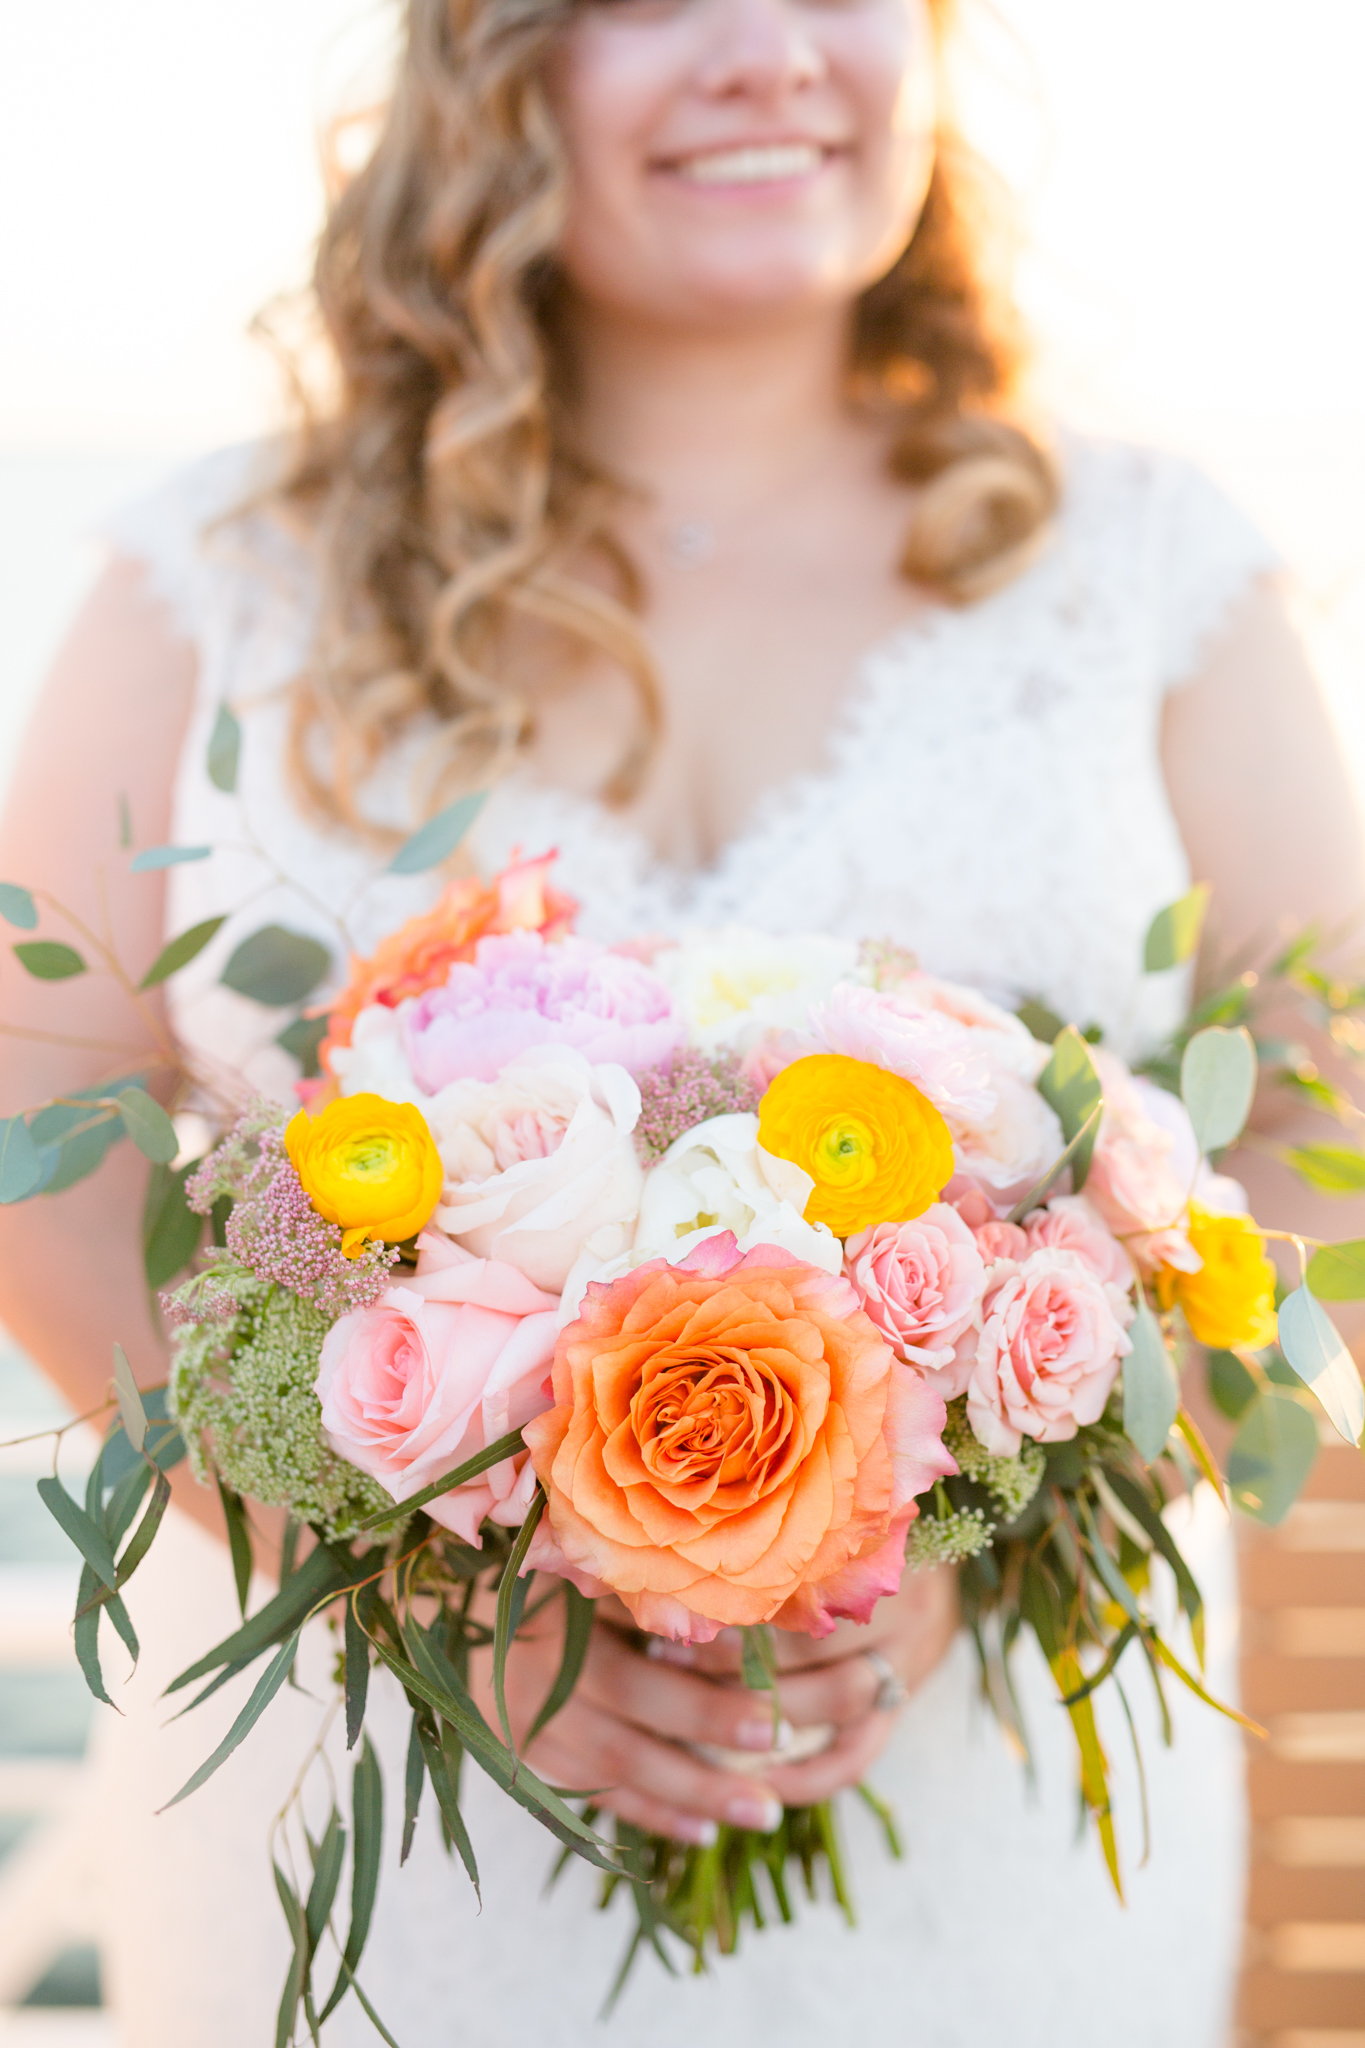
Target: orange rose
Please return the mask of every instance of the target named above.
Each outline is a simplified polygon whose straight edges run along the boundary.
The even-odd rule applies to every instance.
[[[554,1409],[528,1423],[524,1433],[549,1506],[530,1564],[569,1575],[587,1590],[618,1593],[642,1629],[703,1642],[725,1625],[764,1623],[823,1635],[839,1613],[866,1620],[877,1598],[898,1586],[915,1494],[956,1468],[941,1444],[945,1406],[912,1369],[898,1362],[844,1281],[765,1246],[740,1257],[729,1233],[705,1241],[680,1268],[654,1260],[609,1285],[591,1285],[581,1317],[561,1333],[553,1366]]]
[[[452,964],[473,960],[478,939],[488,934],[530,929],[551,940],[570,931],[578,906],[574,899],[550,887],[546,876],[556,856],[552,852],[535,860],[512,863],[488,886],[476,878],[458,878],[450,884],[432,911],[410,920],[384,940],[367,959],[352,958],[350,983],[329,1011],[329,1029],[318,1054],[323,1068],[330,1071],[330,1052],[350,1044],[354,1022],[361,1010],[378,1003],[393,1009],[403,1000],[444,984]]]

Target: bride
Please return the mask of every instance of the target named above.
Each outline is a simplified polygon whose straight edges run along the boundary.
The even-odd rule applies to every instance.
[[[114,559],[70,634],[29,737],[0,843],[0,870],[97,915],[97,871],[123,957],[152,958],[166,930],[226,914],[214,947],[174,987],[172,1020],[189,1050],[287,1098],[297,1068],[273,1042],[282,1022],[215,983],[229,948],[272,920],[340,946],[331,911],[356,899],[349,932],[362,949],[431,900],[426,879],[364,884],[402,834],[464,787],[494,790],[466,851],[483,870],[554,847],[586,933],[612,942],[704,923],[891,937],[937,971],[1099,1026],[1130,1051],[1175,1019],[1184,991],[1136,974],[1145,925],[1196,876],[1211,881],[1219,951],[1355,909],[1365,863],[1334,740],[1256,535],[1199,476],[1174,461],[1031,424],[1018,406],[1019,339],[990,278],[981,205],[940,89],[949,0],[408,0],[406,50],[373,154],[335,203],[318,257],[317,300],[336,372],[331,400],[289,444],[228,453],[188,471],[117,524]],[[1238,1736],[1202,1708],[1182,1715],[1169,1750],[1135,1678],[1154,1835],[1148,1865],[1127,1736],[1110,1727],[1129,1893],[1121,1909],[1076,1821],[1070,1736],[1042,1665],[1020,1650],[1018,1680],[1037,1753],[1033,1785],[980,1705],[948,1573],[914,1577],[867,1627],[787,1644],[786,1718],[838,1732],[813,1759],[776,1765],[720,1649],[648,1660],[600,1625],[581,1690],[532,1751],[538,1769],[641,1825],[697,1842],[721,1819],[752,1827],[869,1777],[895,1805],[907,1842],[900,1864],[848,1813],[860,1929],[820,1905],[697,1981],[639,1967],[613,2023],[631,2045],[877,2042],[927,2048],[1214,2048],[1224,2037],[1238,1946],[1244,1833]],[[266,2048],[286,1959],[266,1862],[267,1829],[315,1732],[335,1652],[320,1625],[309,1672],[195,1800],[153,1816],[238,1710],[239,1689],[164,1729],[158,1686],[234,1619],[212,1504],[183,1482],[175,1526],[147,1563],[132,1603],[148,1652],[101,1728],[107,1973],[127,2048]],[[362,1978],[400,2043],[553,2048],[588,2042],[625,1933],[577,1866],[546,1897],[547,1837],[480,1782],[468,1806],[485,1880],[482,1914],[424,1812],[409,1867],[388,1872]],[[75,1191],[4,1212],[4,1320],[84,1410],[98,1400],[116,1335],[154,1382],[165,1364],[137,1267],[138,1162],[127,1146]],[[134,1008],[95,979],[65,989],[60,1028],[36,983],[7,989],[9,1109],[101,1079],[109,1058],[81,1042],[144,1044]],[[1209,1594],[1214,1689],[1236,1682],[1229,1536],[1215,1502],[1200,1502],[1185,1534]],[[139,843],[215,844],[213,860],[135,879],[114,847],[120,797]],[[244,731],[238,793],[209,779],[208,739],[224,702]],[[391,1832],[402,1805],[401,1705],[377,1684]],[[513,1705],[544,1697],[540,1650],[513,1656]],[[352,1999],[326,2027],[339,2044],[372,2038]],[[1249,1157],[1257,1214],[1276,1221],[1272,1168]],[[721,1770],[682,1743],[748,1750],[749,1770]]]

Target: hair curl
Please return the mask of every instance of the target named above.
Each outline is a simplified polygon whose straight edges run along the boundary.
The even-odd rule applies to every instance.
[[[279,500],[306,513],[321,564],[322,608],[312,659],[293,685],[291,759],[297,792],[315,817],[371,832],[360,803],[366,779],[386,750],[421,717],[435,715],[438,731],[423,753],[426,808],[496,779],[515,759],[531,730],[527,707],[497,679],[500,636],[512,621],[531,619],[611,657],[637,685],[638,727],[602,794],[617,803],[632,795],[662,731],[659,688],[639,621],[642,586],[612,529],[615,487],[575,446],[557,375],[555,245],[564,212],[564,156],[540,81],[545,56],[579,0],[406,0],[406,40],[372,153],[334,198],[319,246],[312,289],[337,380],[330,404],[306,411]],[[945,602],[968,603],[1007,581],[1033,557],[1058,499],[1058,478],[1047,449],[1010,414],[1023,358],[1022,337],[990,245],[1002,211],[971,154],[945,119],[923,212],[905,252],[855,307],[850,388],[886,420],[891,474],[918,488],[901,559],[903,574]],[[564,572],[563,562],[588,548],[612,567],[615,595]],[[929,0],[940,39],[954,0]]]

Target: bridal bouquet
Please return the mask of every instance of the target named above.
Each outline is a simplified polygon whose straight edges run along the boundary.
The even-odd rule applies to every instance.
[[[1017,1015],[926,972],[896,946],[733,929],[618,950],[578,937],[547,860],[520,862],[490,885],[464,879],[352,969],[344,991],[280,1035],[309,1069],[297,1111],[243,1101],[198,1160],[178,1166],[168,1117],[135,1076],[0,1126],[0,1196],[20,1200],[75,1179],[126,1133],[155,1160],[145,1239],[154,1282],[194,1267],[163,1299],[174,1352],[168,1388],[144,1399],[116,1354],[117,1416],[81,1507],[53,1477],[40,1490],[84,1557],[75,1644],[96,1695],[107,1699],[96,1639],[104,1616],[137,1654],[123,1591],[156,1534],[179,1451],[223,1497],[244,1622],[170,1688],[198,1698],[267,1659],[229,1734],[176,1798],[192,1793],[242,1742],[292,1671],[305,1625],[323,1615],[335,1630],[348,1743],[358,1750],[349,1823],[334,1803],[322,1834],[279,1832],[274,1875],[295,1942],[278,2038],[317,2028],[351,1989],[389,2040],[356,1979],[377,1888],[383,1787],[364,1723],[372,1669],[393,1673],[411,1708],[404,1853],[429,1784],[445,1840],[478,1885],[477,1851],[460,1808],[468,1761],[632,1901],[638,1946],[733,1949],[743,1923],[790,1913],[793,1878],[851,1905],[831,1807],[788,1811],[772,1837],[724,1827],[706,1848],[652,1838],[544,1782],[521,1754],[573,1693],[599,1599],[639,1634],[699,1643],[739,1630],[745,1683],[776,1698],[775,1630],[813,1638],[869,1616],[909,1569],[955,1564],[989,1699],[1018,1732],[1009,1650],[1022,1629],[1036,1636],[1076,1731],[1081,1789],[1117,1887],[1121,1874],[1092,1696],[1136,1645],[1153,1676],[1203,1691],[1201,1596],[1163,1513],[1178,1492],[1226,1481],[1180,1395],[1182,1351],[1208,1347],[1215,1400],[1240,1423],[1225,1478],[1240,1507],[1269,1521],[1285,1514],[1313,1459],[1317,1402],[1352,1442],[1365,1422],[1361,1382],[1320,1301],[1365,1294],[1365,1245],[1296,1249],[1299,1281],[1283,1293],[1242,1190],[1211,1163],[1240,1134],[1258,1077],[1248,977],[1213,1001],[1148,1076],[1036,1004]],[[546,1610],[563,1638],[558,1675],[519,1745],[506,1706],[508,1648]],[[289,1511],[278,1593],[249,1616],[250,1501]],[[1193,952],[1202,904],[1198,891],[1153,925],[1145,965],[1162,972]],[[1154,1594],[1164,1571],[1185,1614],[1189,1648],[1168,1638]],[[479,1711],[470,1655],[491,1650],[494,1711]],[[8,884],[0,913],[31,930],[34,897]],[[349,1927],[331,1932],[349,1836]],[[63,947],[29,940],[14,949],[37,972]],[[1313,992],[1306,945],[1279,968]],[[241,990],[249,939],[223,975]]]

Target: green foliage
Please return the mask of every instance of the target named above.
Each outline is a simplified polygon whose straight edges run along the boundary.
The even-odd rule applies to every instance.
[[[28,941],[15,944],[12,949],[15,956],[30,975],[42,980],[59,981],[75,977],[88,971],[83,956],[68,944],[54,941]]]
[[[1015,1013],[1018,1018],[1039,1042],[1051,1046],[1059,1034],[1065,1027],[1065,1020],[1039,1001],[1029,1000],[1019,1005]]]
[[[234,1492],[269,1505],[283,1505],[332,1533],[354,1532],[370,1515],[393,1504],[382,1488],[332,1451],[321,1434],[321,1407],[313,1388],[328,1318],[296,1295],[264,1282],[223,1256],[214,1267],[238,1304],[238,1314],[226,1323],[200,1323],[175,1333],[170,1385],[171,1407],[183,1430],[196,1476],[205,1484],[209,1477],[205,1445],[212,1443],[214,1469]]]
[[[516,1430],[499,1439],[441,1478],[398,1504],[390,1503],[358,1525],[360,1531],[379,1530],[407,1519],[417,1510],[526,1448],[521,1431]]]
[[[19,1115],[0,1122],[0,1205],[24,1201],[39,1188],[43,1175],[43,1163],[37,1147],[33,1142],[25,1117]]]
[[[141,1153],[156,1165],[168,1166],[179,1152],[179,1141],[172,1118],[154,1098],[141,1088],[130,1088],[121,1092],[116,1099],[128,1134]]]
[[[179,865],[198,862],[210,857],[213,851],[211,846],[185,846],[164,845],[147,849],[136,855],[130,864],[130,873],[137,874],[160,871]]]
[[[1256,1047],[1246,1027],[1231,1029],[1213,1025],[1197,1033],[1186,1045],[1181,1065],[1181,1095],[1190,1116],[1199,1150],[1206,1155],[1232,1144],[1242,1132],[1254,1096],[1258,1069]]]
[[[1220,1412],[1230,1421],[1238,1421],[1257,1394],[1257,1381],[1242,1361],[1232,1351],[1216,1350],[1207,1354],[1208,1383],[1211,1396]]]
[[[1319,1247],[1309,1262],[1306,1275],[1306,1283],[1315,1297],[1321,1300],[1343,1301],[1365,1298],[1365,1239]]]
[[[314,991],[331,966],[329,950],[315,938],[272,924],[247,937],[233,952],[220,977],[226,987],[266,1007],[277,1008],[300,1003]]]
[[[198,1162],[191,1162],[177,1171],[163,1164],[152,1167],[142,1216],[142,1245],[144,1272],[149,1288],[159,1292],[189,1266],[204,1234],[204,1218],[188,1208],[185,1187]]]
[[[1358,1445],[1365,1430],[1365,1389],[1349,1350],[1310,1289],[1302,1285],[1285,1298],[1278,1312],[1278,1344],[1285,1359],[1318,1399],[1337,1432],[1351,1445]]]
[[[1291,1149],[1286,1155],[1287,1162],[1308,1184],[1328,1193],[1356,1193],[1365,1190],[1365,1154],[1351,1147],[1326,1144],[1315,1144]]]
[[[38,920],[37,908],[31,892],[21,886],[9,883],[0,883],[0,916],[13,926],[22,930],[30,931],[36,928]]]
[[[560,1666],[550,1692],[536,1716],[527,1736],[528,1747],[568,1701],[579,1679],[589,1646],[595,1613],[595,1601],[584,1595],[567,1579],[562,1582],[562,1593],[565,1605],[565,1633]]]
[[[1070,1151],[1073,1190],[1080,1192],[1088,1175],[1102,1102],[1102,1086],[1087,1044],[1074,1026],[1068,1026],[1058,1035],[1051,1059],[1038,1080],[1038,1089],[1060,1118],[1064,1138]]]
[[[477,792],[456,800],[431,819],[407,840],[390,861],[390,872],[401,875],[422,873],[438,866],[453,854],[472,826],[487,801],[488,792]]]
[[[1179,1375],[1160,1325],[1139,1290],[1136,1316],[1128,1334],[1132,1347],[1122,1364],[1124,1430],[1148,1465],[1161,1455],[1180,1407]]]
[[[165,945],[143,977],[138,987],[144,992],[160,985],[188,964],[202,952],[226,921],[225,916],[215,916],[187,929]]]
[[[220,704],[210,739],[206,763],[209,781],[224,794],[233,794],[237,787],[240,753],[241,735],[239,722],[226,702]]]
[[[317,1078],[320,1072],[319,1050],[328,1030],[329,1017],[323,1015],[314,1017],[302,1016],[295,1019],[278,1034],[274,1042],[299,1062],[302,1078],[311,1080]]]
[[[1298,1497],[1312,1469],[1318,1450],[1318,1432],[1313,1408],[1304,1396],[1272,1386],[1257,1391],[1245,1410],[1229,1455],[1227,1470],[1229,1490],[1236,1505],[1251,1517],[1272,1528],[1283,1520]]]
[[[529,1511],[518,1533],[505,1565],[499,1585],[496,1606],[493,1658],[494,1692],[504,1740],[510,1750],[514,1747],[505,1694],[506,1658],[517,1631],[529,1587],[529,1578],[520,1574],[546,1505],[545,1492],[537,1485]]]
[[[277,1651],[226,1735],[203,1765],[198,1768],[161,1811],[166,1811],[178,1804],[202,1786],[239,1746],[286,1680],[297,1655],[302,1630],[296,1630]]]
[[[1149,973],[1164,971],[1190,960],[1197,951],[1211,893],[1209,885],[1198,884],[1176,902],[1157,913],[1146,935],[1143,956],[1144,970]]]

